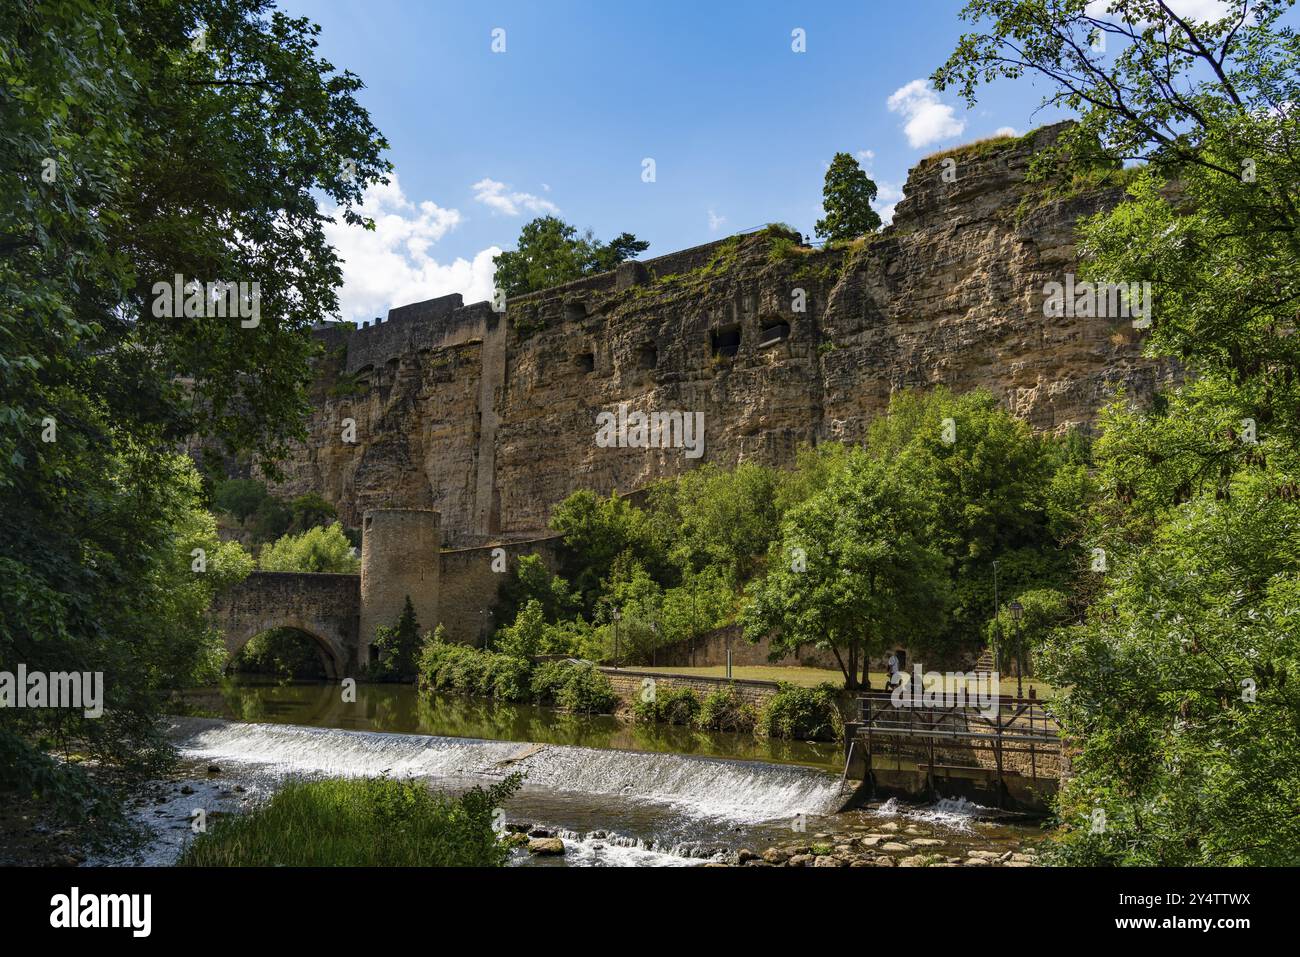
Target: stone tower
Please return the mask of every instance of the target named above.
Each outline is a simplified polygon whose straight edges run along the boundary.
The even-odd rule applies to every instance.
[[[401,614],[407,595],[411,598],[422,633],[434,630],[438,623],[439,574],[441,541],[440,515],[437,511],[412,509],[375,509],[364,512],[361,569],[361,601],[358,664],[364,668],[371,660],[371,647],[377,626],[393,626]]]

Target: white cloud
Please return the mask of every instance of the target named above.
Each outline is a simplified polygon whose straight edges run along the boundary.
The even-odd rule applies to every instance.
[[[917,148],[959,135],[965,130],[966,120],[956,118],[954,108],[941,102],[936,92],[929,88],[925,80],[917,79],[896,90],[888,99],[887,104],[889,110],[905,117],[904,131],[911,146]]]
[[[726,217],[717,214],[713,209],[708,209],[708,221],[710,231],[716,232],[726,221]]]
[[[888,224],[892,221],[897,203],[903,198],[902,184],[897,184],[884,181],[877,183],[878,190],[876,200],[872,203],[873,207],[881,217],[883,223]]]
[[[993,135],[997,137],[1005,136],[1015,137],[1020,135],[1015,128],[1010,126],[1005,126],[997,129]]]
[[[549,200],[524,192],[511,191],[506,184],[487,177],[473,184],[471,188],[475,190],[475,200],[489,207],[493,212],[515,217],[523,211],[554,214],[559,212],[559,208]]]
[[[1191,21],[1216,21],[1227,15],[1231,9],[1221,0],[1167,0],[1169,8],[1180,18]],[[1088,16],[1098,19],[1118,20],[1117,16],[1107,13],[1113,0],[1089,0],[1085,12]]]
[[[448,263],[440,263],[429,255],[428,248],[461,223],[462,217],[458,210],[443,208],[428,200],[416,204],[406,197],[395,174],[390,174],[390,184],[367,187],[360,212],[375,219],[375,231],[345,224],[337,214],[334,223],[325,225],[325,235],[341,257],[344,282],[339,294],[342,317],[353,322],[383,316],[389,308],[457,292],[462,293],[468,303],[492,298],[494,270],[492,258],[502,250],[494,246],[476,253],[470,261],[460,256]]]
[[[874,151],[868,149],[858,150],[856,156],[861,162],[869,164],[875,157]]]

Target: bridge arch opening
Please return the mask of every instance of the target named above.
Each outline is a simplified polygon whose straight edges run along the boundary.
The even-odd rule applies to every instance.
[[[258,631],[240,642],[228,659],[224,669],[226,673],[290,680],[332,680],[340,677],[342,666],[329,642],[314,632],[295,625],[285,624]]]

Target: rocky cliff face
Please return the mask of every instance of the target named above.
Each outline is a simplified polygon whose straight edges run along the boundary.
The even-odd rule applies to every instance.
[[[334,358],[322,366],[310,439],[284,465],[283,495],[315,491],[332,501],[350,525],[370,506],[438,508],[447,545],[466,545],[538,534],[555,504],[576,488],[626,492],[707,461],[729,466],[748,459],[779,465],[791,462],[800,443],[858,439],[895,390],[944,384],[959,392],[983,387],[1040,431],[1090,426],[1096,411],[1120,387],[1141,401],[1170,371],[1143,360],[1132,319],[1045,317],[1044,286],[1074,271],[1076,221],[1118,200],[1117,188],[1101,187],[1056,198],[1024,180],[1029,157],[1057,132],[1049,127],[1025,138],[983,144],[924,161],[913,170],[891,227],[853,246],[827,250],[800,248],[776,231],[731,238],[512,300],[504,316],[480,305],[447,310],[444,300],[396,311],[378,327],[321,332]],[[596,441],[598,414],[625,411],[703,413],[705,451],[696,459],[681,448],[608,447]],[[345,441],[346,419],[355,419],[355,442]]]

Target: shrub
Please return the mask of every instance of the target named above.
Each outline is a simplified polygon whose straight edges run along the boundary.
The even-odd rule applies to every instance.
[[[534,697],[540,701],[553,703],[562,709],[578,713],[612,713],[617,704],[618,699],[608,678],[590,663],[562,660],[543,664],[532,674],[531,689]]]
[[[511,702],[524,702],[530,699],[530,675],[532,671],[532,663],[527,659],[504,654],[492,654],[489,662],[487,683],[492,697]]]
[[[535,699],[542,702],[554,702],[567,679],[569,662],[560,660],[543,663],[535,669],[530,680],[530,690]]]
[[[607,676],[597,670],[594,665],[585,662],[571,666],[570,676],[556,699],[557,705],[565,710],[577,713],[613,713],[619,701]]]
[[[659,721],[675,725],[690,725],[694,724],[701,709],[701,704],[699,698],[694,691],[688,688],[679,688],[660,693],[656,696]]]
[[[452,691],[464,694],[495,697],[509,701],[525,701],[529,699],[531,664],[527,659],[444,641],[441,625],[437,632],[424,643],[418,666],[420,688],[427,691]]]
[[[732,685],[724,689],[719,689],[707,695],[704,699],[696,719],[696,726],[704,730],[751,732],[757,724],[757,714],[752,706],[744,702],[739,693]]]
[[[842,723],[836,701],[836,689],[830,684],[822,684],[815,688],[806,688],[783,682],[768,704],[764,714],[764,725],[768,736],[790,739],[829,741],[838,740],[842,731]]]
[[[366,779],[338,779],[290,782],[265,804],[244,815],[214,820],[211,829],[186,848],[178,863],[182,866],[503,866],[510,852],[493,828],[493,812],[520,787],[519,775],[513,775],[485,790],[477,787],[456,798],[433,790],[418,780]]]
[[[657,704],[654,699],[647,700],[638,696],[633,700],[631,709],[634,721],[638,723],[653,723],[659,720]]]

